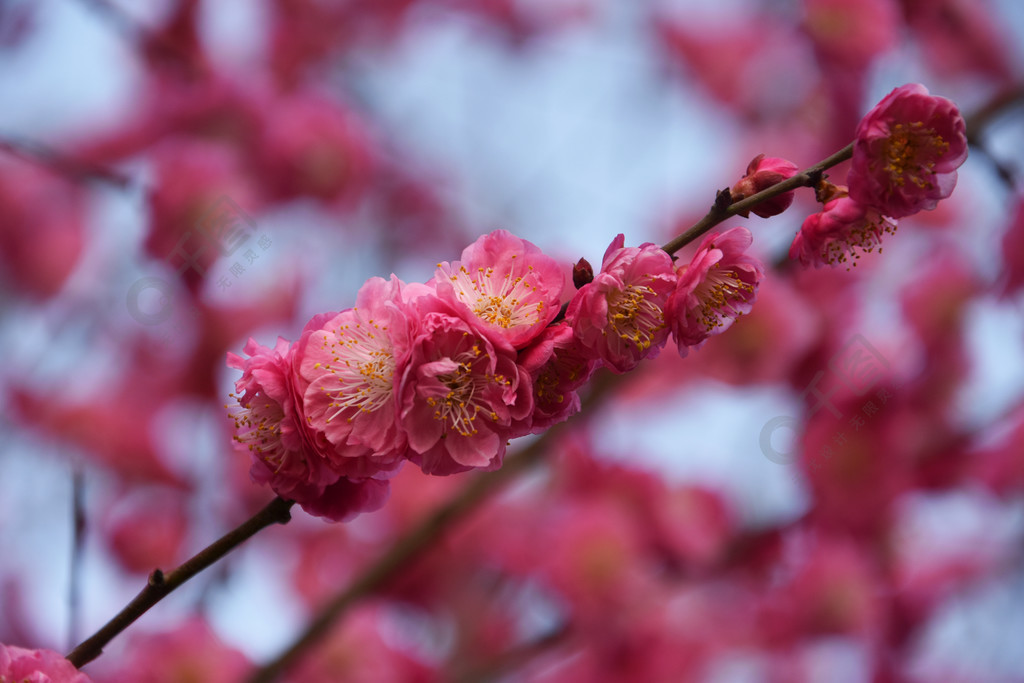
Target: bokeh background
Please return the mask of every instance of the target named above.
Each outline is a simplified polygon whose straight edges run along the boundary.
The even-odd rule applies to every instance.
[[[761,151],[807,167],[848,143],[859,118],[894,86],[916,81],[961,105],[974,144],[954,195],[932,212],[906,219],[883,249],[854,268],[803,272],[785,258],[791,238],[816,205],[808,190],[779,218],[748,220],[758,255],[773,266],[753,313],[683,361],[669,348],[557,442],[545,466],[474,515],[401,581],[357,609],[295,680],[327,680],[948,681],[1024,681],[1024,459],[1022,455],[1024,223],[1020,215],[1024,9],[1016,0],[674,0],[160,0],[0,0],[0,420],[0,642],[66,651],[129,601],[153,567],[172,567],[273,497],[248,482],[246,462],[231,451],[225,408],[234,377],[223,359],[247,340],[294,339],[312,314],[349,307],[366,277],[391,274],[421,282],[481,233],[504,227],[570,264],[583,255],[596,264],[617,232],[630,244],[665,241],[695,221]],[[304,516],[265,533],[151,611],[86,671],[98,680],[231,681],[286,647],[324,597],[345,586],[392,539],[458,490],[471,475],[429,480],[410,469],[398,476],[387,508],[340,526]],[[881,376],[869,395],[844,389],[830,369],[852,346],[870,350]],[[842,414],[872,417],[861,438],[847,443],[808,387],[832,390]],[[229,247],[201,232],[218,211],[239,227]],[[796,427],[769,433],[773,459],[764,452],[765,425],[781,415]]]

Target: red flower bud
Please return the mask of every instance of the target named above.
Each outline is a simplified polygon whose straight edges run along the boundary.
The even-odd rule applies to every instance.
[[[593,281],[594,275],[592,266],[585,258],[581,258],[573,267],[573,283],[576,288],[579,289]]]
[[[761,154],[751,161],[746,170],[746,174],[731,190],[734,202],[751,196],[795,175],[799,170],[795,164],[784,159],[771,157]],[[793,191],[789,191],[760,203],[751,209],[753,213],[764,218],[780,214],[791,205],[794,197]]]

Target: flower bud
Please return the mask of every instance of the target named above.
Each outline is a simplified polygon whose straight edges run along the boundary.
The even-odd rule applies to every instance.
[[[746,175],[734,185],[731,191],[734,202],[747,198],[795,175],[799,170],[795,164],[783,159],[760,154],[751,161],[746,170]],[[794,198],[794,191],[789,191],[762,202],[749,210],[763,218],[777,215],[783,212],[791,205]]]
[[[573,284],[578,289],[592,282],[594,278],[594,274],[592,266],[585,258],[581,258],[573,267]]]

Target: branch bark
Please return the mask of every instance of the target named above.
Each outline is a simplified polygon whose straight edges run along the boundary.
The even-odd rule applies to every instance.
[[[669,254],[673,254],[681,248],[728,218],[748,212],[759,203],[800,187],[814,187],[822,177],[824,171],[852,157],[853,142],[827,158],[791,177],[743,200],[725,205],[717,201],[703,218],[683,233],[661,247]]]
[[[152,572],[146,585],[134,599],[104,626],[69,653],[66,657],[76,668],[80,668],[102,654],[103,648],[114,638],[161,600],[191,578],[216,562],[266,526],[286,523],[291,519],[290,510],[294,503],[277,497],[248,520],[213,543],[167,574],[158,569]]]

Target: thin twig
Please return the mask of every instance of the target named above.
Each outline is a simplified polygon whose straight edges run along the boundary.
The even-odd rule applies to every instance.
[[[75,159],[43,144],[16,136],[8,135],[0,135],[0,151],[6,152],[23,160],[41,165],[74,181],[96,181],[111,185],[121,190],[129,189],[134,183],[132,178],[117,171],[92,163]]]
[[[72,471],[72,542],[69,572],[68,603],[69,601],[68,641],[69,645],[78,641],[80,613],[81,579],[84,544],[87,523],[84,506],[84,475],[82,466],[80,462],[75,462]]]
[[[570,634],[570,629],[568,625],[563,625],[533,640],[514,647],[500,654],[490,661],[475,666],[464,671],[457,672],[449,679],[454,683],[482,683],[499,679],[504,675],[522,666],[539,655],[567,641]]]
[[[111,24],[140,55],[144,55],[146,49],[155,50],[163,57],[175,61],[189,69],[191,74],[197,76],[206,75],[207,69],[201,56],[171,40],[164,31],[152,29],[139,21],[115,3],[108,0],[79,0],[82,4],[93,10],[96,14]],[[180,6],[176,9],[185,9]]]
[[[1012,108],[1024,104],[1024,84],[1018,84],[996,94],[992,99],[969,115],[965,117],[966,132],[969,144],[978,144],[983,133],[994,120],[1004,115]]]
[[[809,168],[756,194],[739,201],[732,202],[728,189],[717,192],[714,203],[708,213],[691,227],[664,245],[662,249],[671,255],[699,237],[715,226],[732,216],[747,214],[756,205],[771,198],[800,187],[813,187],[821,180],[824,171],[852,157],[853,143]],[[564,319],[569,304],[565,302],[552,322],[557,322]]]
[[[800,187],[812,187],[820,180],[824,171],[852,157],[853,151],[853,142],[844,148],[818,163],[793,176],[743,200],[727,204],[719,200],[724,196],[728,197],[727,191],[720,192],[715,203],[706,215],[689,229],[661,247],[671,255],[712,228],[730,217],[749,212],[755,205],[784,193]]]
[[[277,497],[247,521],[225,535],[167,574],[158,569],[153,571],[141,592],[111,620],[67,655],[67,659],[78,668],[98,657],[108,643],[167,595],[197,574],[216,562],[263,528],[276,524],[285,524],[291,519],[290,510],[295,501],[287,501]]]
[[[986,143],[988,129],[1001,117],[1014,107],[1020,107],[1024,102],[1024,85],[1020,84],[999,93],[984,105],[965,118],[967,140],[971,147],[988,159],[996,174],[1008,189],[1013,190],[1016,186],[1016,172],[1008,163],[994,155]]]

